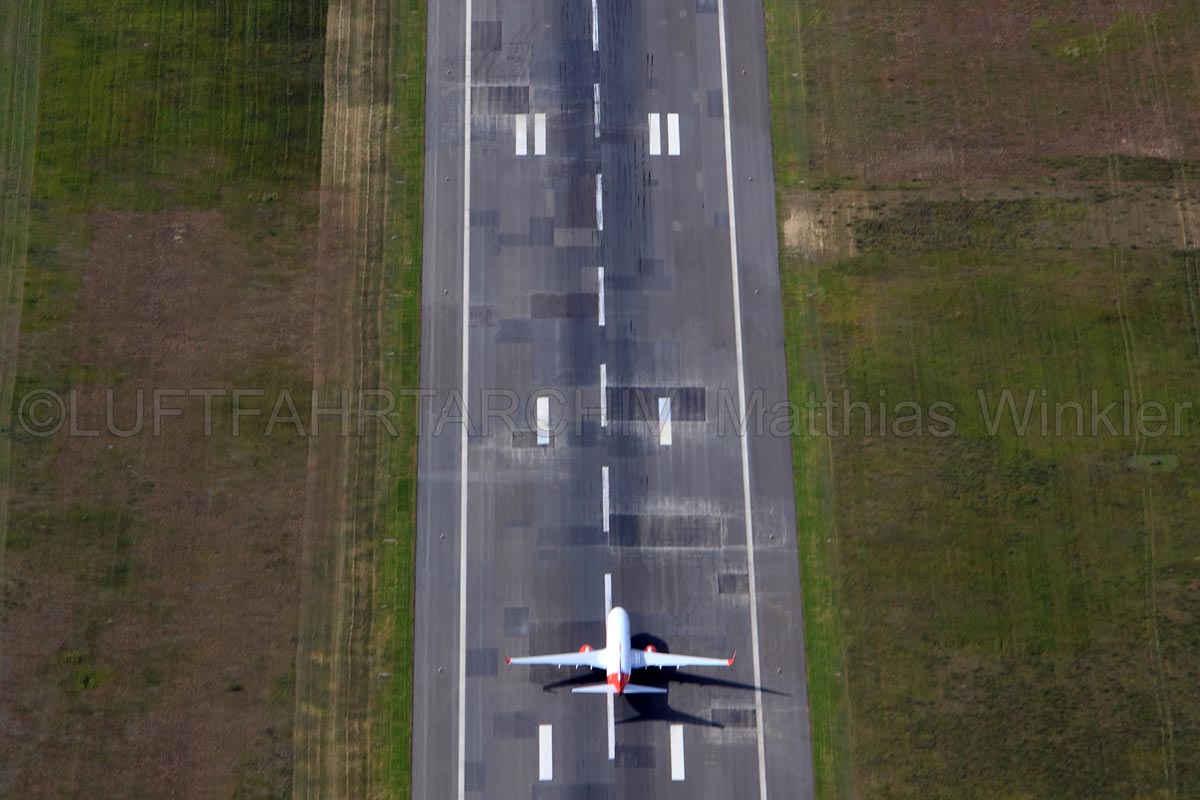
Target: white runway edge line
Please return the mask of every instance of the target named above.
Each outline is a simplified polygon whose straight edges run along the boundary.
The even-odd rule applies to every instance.
[[[671,424],[672,420],[671,401],[669,397],[661,397],[658,402],[659,424],[659,440],[660,446],[670,446],[672,443],[672,431]]]
[[[546,113],[538,113],[534,115],[534,152],[535,156],[544,156],[546,153],[546,141],[547,137],[546,130]]]
[[[599,327],[605,327],[606,323],[605,298],[605,288],[604,267],[598,267],[597,274],[598,298],[598,323]]]
[[[609,466],[602,466],[602,529],[605,534],[610,533],[611,495],[610,497]],[[608,576],[606,583],[606,592],[607,602],[611,605],[611,576]]]
[[[463,106],[463,161],[462,258],[461,339],[461,385],[464,421],[461,426],[460,456],[459,608],[457,751],[457,795],[460,800],[465,800],[466,688],[467,566],[468,498],[468,453],[469,437],[467,408],[469,401],[469,310],[470,288],[470,220],[472,120],[471,116],[472,64],[473,0],[465,0]]]
[[[540,447],[549,445],[550,441],[549,396],[537,397],[536,404],[536,415],[537,443]]]
[[[668,144],[668,156],[680,156],[680,126],[678,113],[668,113],[667,118]]]
[[[594,83],[594,138],[600,138],[600,87],[599,83]]]
[[[597,173],[596,184],[596,226],[599,231],[604,231],[603,203],[603,177],[602,173]]]
[[[607,367],[605,363],[600,364],[600,413],[601,417],[600,422],[602,428],[607,427]]]
[[[540,724],[539,729],[539,781],[553,781],[553,737],[552,724]]]
[[[648,116],[649,140],[649,154],[652,156],[660,156],[662,151],[661,138],[661,127],[660,114],[655,112],[650,112]]]
[[[526,156],[528,153],[528,119],[526,114],[517,114],[515,117],[515,155],[520,156]]]
[[[683,728],[682,724],[670,724],[671,778],[672,782],[681,782],[685,780],[685,766]]]
[[[745,415],[746,401],[743,336],[742,332],[739,258],[736,225],[735,191],[731,136],[731,116],[725,6],[725,0],[718,0],[718,22],[720,53],[723,120],[730,244],[738,399],[738,415]],[[748,431],[743,430],[740,439],[748,578],[750,597],[752,653],[758,758],[760,800],[767,800],[763,707],[754,539],[751,490],[749,468]]]

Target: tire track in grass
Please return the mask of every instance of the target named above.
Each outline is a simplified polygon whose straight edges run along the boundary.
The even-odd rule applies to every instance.
[[[336,0],[329,5],[325,81],[326,91],[314,332],[314,387],[323,413],[310,432],[308,482],[303,539],[304,598],[298,639],[294,782],[294,797],[364,797],[369,781],[372,569],[372,535],[377,527],[375,469],[380,437],[356,435],[353,413],[359,392],[377,379],[378,315],[372,312],[382,274],[382,218],[386,146],[388,29],[379,22],[388,0]]]
[[[1197,234],[1197,212],[1193,202],[1186,169],[1179,162],[1177,145],[1172,141],[1170,151],[1176,162],[1172,177],[1173,190],[1179,228],[1181,249],[1184,253],[1184,266],[1188,288],[1188,306],[1193,335],[1200,354],[1200,313],[1197,309],[1197,302],[1200,298],[1200,278],[1197,274],[1195,255],[1187,252],[1199,244]],[[1160,112],[1163,138],[1170,141],[1172,131],[1178,129],[1168,83],[1168,74],[1163,53],[1163,47],[1155,15],[1146,9],[1142,9],[1140,16],[1144,35],[1151,44],[1154,57],[1153,70],[1153,82]]]
[[[1156,553],[1151,476],[1143,477],[1142,499],[1143,595],[1147,643],[1154,676],[1154,694],[1159,723],[1164,788],[1168,797],[1176,797],[1178,792],[1174,718],[1167,682],[1158,621],[1159,613],[1155,583]],[[1126,309],[1125,252],[1116,246],[1116,212],[1111,207],[1108,212],[1111,259],[1116,285],[1117,316],[1124,346],[1123,352],[1129,384],[1135,407],[1141,407],[1143,400],[1140,371],[1141,362],[1137,355],[1135,333]],[[1170,103],[1156,73],[1161,65],[1157,43],[1151,35],[1142,14],[1143,34],[1156,56],[1153,85],[1158,107],[1162,115],[1162,144],[1173,158],[1176,154],[1166,121],[1170,116]],[[1102,49],[1098,67],[1105,106],[1110,116],[1115,117],[1111,55]],[[1112,196],[1118,196],[1124,186],[1117,156],[1108,157],[1107,188]],[[1172,181],[1175,189],[1183,239],[1187,242],[1186,209],[1178,205],[1180,169],[1175,169]],[[1133,457],[1144,455],[1146,442],[1135,427]],[[1097,30],[1102,30],[1101,21],[1092,18]],[[1115,141],[1109,149],[1113,154],[1119,150]]]

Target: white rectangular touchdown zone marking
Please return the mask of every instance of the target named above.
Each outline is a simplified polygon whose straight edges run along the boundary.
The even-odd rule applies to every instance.
[[[541,156],[546,154],[546,114],[542,113],[534,114],[535,132],[534,139],[535,151],[535,155]]]
[[[553,757],[552,734],[552,724],[540,724],[539,729],[539,781],[551,781],[553,777]]]
[[[660,113],[651,112],[648,114],[649,136],[649,155],[654,156],[661,155],[662,150],[661,137],[661,128]]]
[[[671,767],[671,781],[676,782],[681,782],[685,780],[685,764],[683,734],[683,726],[679,724],[671,724],[670,729]]]
[[[524,156],[528,155],[528,119],[526,114],[519,114],[515,116],[515,154],[518,156]]]
[[[668,156],[680,156],[680,125],[678,113],[669,113],[667,117],[668,141]]]

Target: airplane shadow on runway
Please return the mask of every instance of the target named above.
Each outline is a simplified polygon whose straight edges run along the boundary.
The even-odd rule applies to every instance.
[[[625,695],[624,699],[632,710],[636,712],[636,716],[618,720],[617,725],[651,721],[661,721],[718,728],[725,727],[721,723],[688,714],[669,707],[669,695],[647,694],[643,695]],[[745,691],[753,691],[757,688],[752,684],[678,671],[672,668],[652,669],[638,670],[634,679],[636,683],[647,686],[670,689],[670,684],[687,684]],[[550,692],[560,689],[591,685],[597,683],[597,672],[589,671],[569,678],[552,682],[543,686],[543,691]],[[663,640],[648,634],[639,634],[631,637],[631,646],[636,649],[643,649],[651,644],[660,652],[669,653],[670,649]],[[787,693],[763,687],[761,691],[767,695],[788,696]]]

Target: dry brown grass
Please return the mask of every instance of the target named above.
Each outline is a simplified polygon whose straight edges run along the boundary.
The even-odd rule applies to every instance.
[[[365,797],[371,793],[373,745],[371,727],[373,568],[382,483],[377,468],[383,432],[374,428],[369,436],[311,438],[304,523],[304,595],[297,669],[295,792],[296,797]],[[380,304],[385,278],[384,245],[391,90],[389,80],[390,4],[381,0],[334,0],[329,9],[325,76],[326,94],[317,273],[318,308],[314,326],[314,386],[326,394],[325,405],[337,405],[337,391],[348,390],[351,397],[379,385]]]
[[[304,397],[307,328],[295,323],[311,315],[311,284],[276,261],[270,274],[246,275],[244,254],[255,246],[219,211],[178,211],[152,214],[95,212],[88,216],[90,246],[81,266],[80,287],[65,325],[26,338],[26,359],[85,366],[90,378],[68,378],[68,389],[78,393],[78,430],[105,430],[106,392],[116,396],[115,422],[124,429],[133,425],[136,391],[146,391],[146,431],[136,437],[59,435],[21,445],[13,500],[6,641],[5,695],[17,701],[6,737],[10,785],[26,797],[60,797],[97,784],[122,792],[157,796],[234,795],[246,780],[287,781],[292,706],[279,698],[279,685],[290,682],[299,593],[296,576],[306,444],[285,428],[265,440],[261,423],[248,425],[241,440],[232,438],[224,402],[215,402],[214,436],[206,437],[199,403],[171,400],[166,405],[186,408],[186,417],[164,420],[160,437],[150,434],[151,394],[155,389],[230,388],[282,382]],[[300,248],[315,238],[294,229]]]

